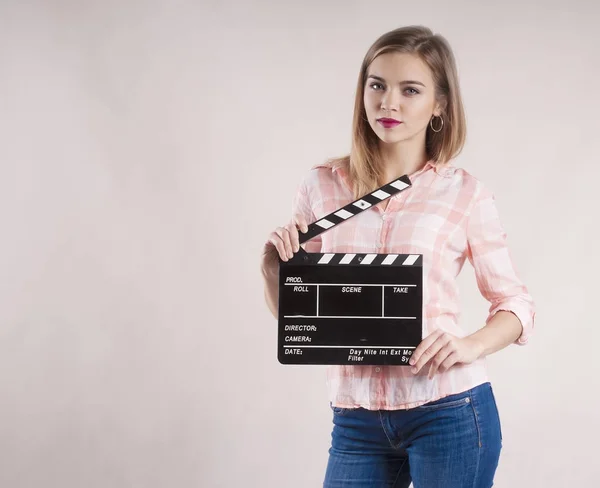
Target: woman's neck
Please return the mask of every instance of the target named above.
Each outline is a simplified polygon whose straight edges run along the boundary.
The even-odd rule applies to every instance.
[[[409,175],[423,168],[428,160],[424,145],[421,145],[417,147],[408,145],[396,144],[394,145],[386,144],[381,147],[381,153],[383,164],[385,180],[390,181],[404,175]]]

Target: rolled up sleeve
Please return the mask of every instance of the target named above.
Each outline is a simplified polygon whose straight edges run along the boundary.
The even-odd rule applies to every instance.
[[[308,194],[306,180],[304,180],[299,186],[298,188],[292,204],[292,216],[301,215],[305,220],[308,225],[316,221],[317,220],[311,206],[310,199]],[[304,243],[302,246],[306,252],[313,252],[317,253],[321,251],[322,244],[322,240],[320,236],[317,236]]]
[[[522,325],[522,333],[514,343],[518,345],[525,345],[533,333],[535,320],[535,304],[524,283],[520,280],[507,245],[506,233],[503,228],[496,205],[494,196],[489,190],[482,186],[468,219],[467,232],[467,256],[474,269],[478,288],[484,298],[490,302],[489,312],[486,323],[500,310],[511,312],[519,319]]]

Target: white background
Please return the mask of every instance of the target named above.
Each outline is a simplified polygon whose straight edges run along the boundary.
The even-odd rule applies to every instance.
[[[489,357],[488,363],[502,419],[504,444],[495,487],[593,487],[600,476],[598,457],[598,258],[600,59],[599,4],[593,1],[443,2],[256,1],[0,1],[0,486],[9,488],[318,487],[322,482],[330,439],[331,413],[326,398],[324,366],[281,366],[276,359],[276,323],[264,303],[258,257],[269,232],[289,219],[295,188],[312,165],[348,152],[356,77],[365,51],[380,34],[402,25],[423,24],[447,37],[456,54],[468,121],[468,143],[456,161],[494,190],[514,260],[538,307],[536,333],[527,347],[512,346]],[[488,313],[468,262],[460,278],[464,328],[476,331]]]

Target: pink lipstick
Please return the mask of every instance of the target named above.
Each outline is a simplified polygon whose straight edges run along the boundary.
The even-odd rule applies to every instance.
[[[380,118],[376,120],[385,128],[391,128],[401,124],[401,121],[395,120],[397,119],[385,118]]]

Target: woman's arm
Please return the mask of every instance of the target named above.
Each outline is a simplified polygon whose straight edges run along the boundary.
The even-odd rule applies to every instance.
[[[506,233],[501,223],[494,196],[488,189],[481,184],[479,194],[468,219],[467,230],[467,257],[474,269],[477,285],[481,294],[490,304],[488,316],[485,321],[486,327],[475,333],[478,338],[483,338],[487,349],[499,350],[504,338],[506,339],[519,332],[512,342],[518,345],[526,344],[534,329],[535,317],[535,304],[525,285],[519,277],[508,246]],[[498,334],[502,334],[496,342],[492,338]],[[506,312],[496,318],[500,311]]]
[[[485,326],[467,337],[474,343],[476,348],[479,352],[477,358],[482,358],[488,355],[496,352],[514,343],[522,334],[522,326],[520,321],[517,316],[510,312],[506,311],[499,311],[491,318]]]
[[[515,342],[522,333],[522,326],[520,320],[513,313],[501,310],[495,313],[485,326],[473,334],[460,338],[448,333],[437,330],[422,341],[415,350],[410,361],[412,374],[416,374],[429,363],[429,370],[428,374],[429,380],[439,371],[445,371],[455,364],[467,364],[500,350]]]
[[[308,224],[317,220],[313,212],[307,192],[305,179],[298,188],[292,204],[292,220],[289,224],[290,229],[296,228],[302,232],[306,232]],[[279,268],[278,264],[275,265],[277,257],[269,266],[262,266],[262,273],[264,284],[264,296],[268,307],[274,317],[278,320],[279,282]],[[301,245],[306,252],[320,252],[322,241],[320,235]],[[293,235],[294,244],[298,244],[297,229]],[[297,252],[297,249],[290,248],[292,252]]]
[[[535,316],[535,305],[526,287],[518,276],[507,245],[505,232],[500,221],[493,194],[481,185],[468,220],[467,229],[467,244],[466,255],[474,269],[478,288],[482,295],[490,304],[488,316],[483,327],[473,334],[460,338],[439,329],[423,340],[415,350],[410,362],[413,367],[412,372],[416,374],[429,362],[429,378],[433,377],[438,370],[444,371],[455,364],[467,364],[500,350],[511,344],[525,345],[533,332]]]

